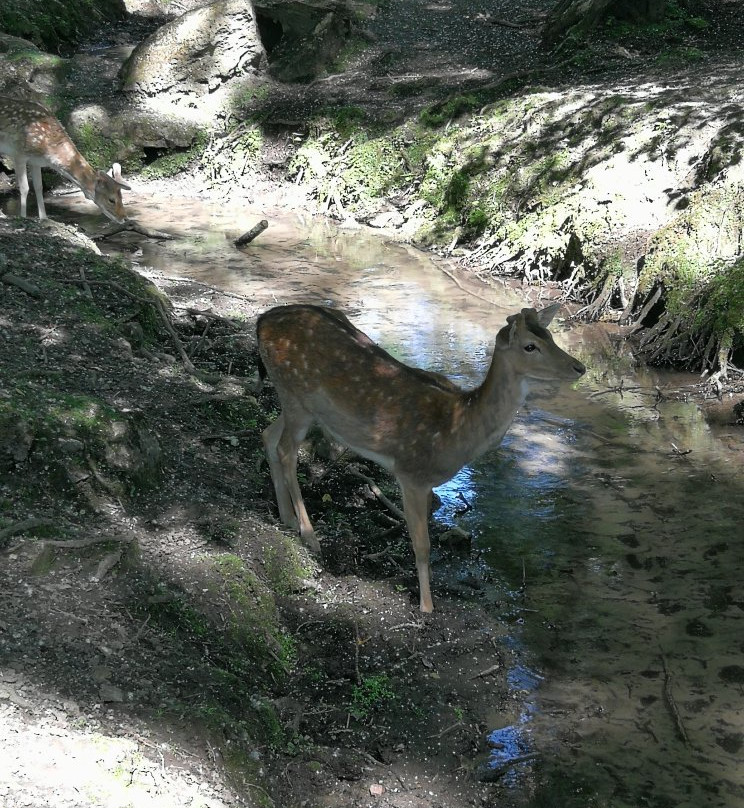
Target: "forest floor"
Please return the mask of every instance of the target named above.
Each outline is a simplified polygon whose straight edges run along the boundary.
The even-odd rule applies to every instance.
[[[270,392],[256,395],[253,325],[257,312],[274,301],[242,301],[203,286],[151,278],[173,304],[176,339],[130,270],[101,263],[63,227],[0,218],[0,270],[35,283],[39,294],[6,281],[0,288],[0,721],[0,807],[30,806],[280,806],[284,808],[454,808],[529,805],[537,783],[527,774],[516,789],[490,768],[487,731],[517,720],[520,694],[506,682],[512,654],[503,641],[511,614],[481,605],[484,576],[439,576],[434,588],[436,611],[424,619],[418,614],[415,575],[406,533],[375,493],[375,484],[394,497],[394,487],[369,465],[360,469],[373,485],[318,456],[306,458],[308,505],[321,526],[322,566],[307,556],[278,524],[259,434],[277,409]],[[535,22],[550,2],[437,2],[391,0],[370,26],[375,45],[349,70],[308,87],[303,103],[363,103],[404,115],[416,104],[544,65]],[[469,557],[469,547],[447,547],[435,536],[436,561]],[[177,346],[184,345],[199,373],[189,373]]]

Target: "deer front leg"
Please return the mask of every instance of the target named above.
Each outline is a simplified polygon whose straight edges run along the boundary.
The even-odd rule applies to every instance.
[[[26,160],[15,154],[14,163],[16,183],[20,197],[20,214],[23,219],[27,214],[27,198],[29,189],[29,185],[27,173],[27,165]]]
[[[39,165],[31,163],[30,168],[31,178],[37,203],[38,214],[40,219],[47,219],[43,195],[43,185],[41,168]]]
[[[315,535],[313,527],[306,510],[297,479],[297,459],[299,446],[309,427],[311,421],[304,419],[295,423],[289,420],[284,410],[277,419],[263,431],[263,439],[278,504],[281,522],[298,531],[303,542],[315,554],[320,554],[320,546]]]
[[[402,492],[405,517],[415,556],[419,584],[420,602],[420,612],[429,613],[433,611],[433,605],[430,588],[430,541],[428,529],[428,521],[432,490],[399,479]]]
[[[278,447],[284,427],[283,413],[263,431],[262,436],[279,510],[280,520],[286,525],[294,529],[299,529],[284,473],[284,469],[278,454]]]

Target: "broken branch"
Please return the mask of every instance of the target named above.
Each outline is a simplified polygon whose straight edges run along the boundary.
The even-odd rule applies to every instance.
[[[262,220],[234,241],[235,246],[239,247],[247,244],[251,242],[266,229],[267,229],[269,224],[267,220]]]

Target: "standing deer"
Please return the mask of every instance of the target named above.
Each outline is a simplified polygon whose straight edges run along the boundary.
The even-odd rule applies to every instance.
[[[29,185],[27,171],[28,165],[33,185],[40,219],[47,218],[44,204],[41,167],[49,167],[81,188],[86,197],[94,202],[108,218],[120,223],[127,220],[120,193],[122,189],[131,190],[121,179],[121,166],[116,162],[112,168],[111,176],[101,171],[96,171],[79,152],[62,125],[48,109],[36,102],[0,96],[0,153],[10,156],[13,161],[17,186],[20,193],[20,210],[22,218],[26,216]]]
[[[557,346],[547,327],[561,304],[555,304],[538,312],[529,307],[507,318],[507,324],[497,334],[490,368],[483,383],[471,391],[462,389],[442,375],[408,366],[393,358],[335,309],[311,305],[291,305],[269,309],[257,319],[257,334],[263,374],[271,376],[282,407],[279,417],[262,433],[282,522],[298,530],[303,541],[316,553],[320,548],[301,495],[297,477],[298,449],[310,426],[317,422],[335,439],[394,474],[401,488],[406,521],[415,554],[422,612],[431,612],[429,515],[433,488],[452,478],[461,467],[500,442],[525,398],[529,380],[575,381],[585,373],[586,367]]]

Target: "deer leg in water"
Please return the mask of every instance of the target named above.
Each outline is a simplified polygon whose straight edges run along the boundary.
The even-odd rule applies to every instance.
[[[313,553],[320,553],[320,547],[304,504],[297,477],[297,465],[299,445],[304,438],[312,422],[312,417],[300,412],[291,417],[289,408],[285,405],[281,414],[263,433],[263,438],[277,499],[281,521],[290,527],[297,528],[303,541]]]
[[[415,556],[418,577],[420,597],[420,612],[429,613],[433,611],[433,605],[430,588],[430,541],[428,529],[428,521],[430,510],[432,492],[429,487],[424,488],[408,480],[398,479],[402,492],[405,517]]]

